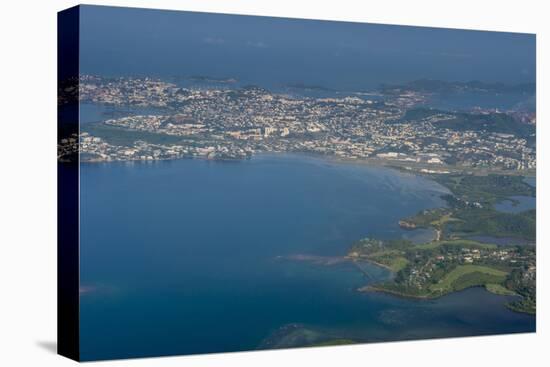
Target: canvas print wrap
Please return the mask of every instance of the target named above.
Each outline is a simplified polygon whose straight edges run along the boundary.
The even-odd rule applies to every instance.
[[[334,345],[532,332],[536,329],[536,137],[535,34],[526,34],[93,6],[79,6],[59,13],[58,181],[59,225],[59,353],[77,360],[93,360]]]

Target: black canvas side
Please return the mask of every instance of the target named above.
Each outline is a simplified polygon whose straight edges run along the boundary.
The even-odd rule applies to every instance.
[[[78,98],[79,76],[79,6],[58,12],[58,164],[57,202],[58,206],[57,293],[57,342],[58,354],[76,360],[80,359],[79,346],[79,153],[78,137],[79,131],[79,102]]]

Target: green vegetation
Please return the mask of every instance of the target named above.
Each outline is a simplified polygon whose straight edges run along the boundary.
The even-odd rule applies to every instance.
[[[449,189],[452,194],[443,195],[448,207],[424,210],[402,221],[403,226],[418,227],[432,227],[440,231],[441,239],[480,235],[499,237],[513,237],[534,241],[536,230],[536,213],[535,209],[517,213],[504,213],[494,209],[494,204],[514,196],[535,196],[536,189],[524,182],[523,176],[506,176],[494,174],[483,176],[456,174],[436,175],[432,178]]]
[[[363,238],[352,245],[350,256],[353,256],[353,254],[368,256],[380,254],[387,254],[392,253],[395,255],[397,255],[411,246],[412,242],[408,240],[386,240],[386,241],[375,239]]]
[[[522,297],[518,300],[507,305],[509,308],[516,311],[534,314],[536,313],[536,276],[535,267],[532,263],[532,265],[521,267],[513,270],[508,278],[506,279],[505,284],[506,288],[511,289]]]
[[[357,259],[361,258],[366,259],[377,264],[388,268],[394,272],[398,272],[407,266],[408,261],[403,255],[405,250],[411,246],[412,242],[405,240],[394,240],[384,241],[366,238],[354,243],[348,257]]]
[[[406,218],[401,222],[403,222],[414,225],[412,227],[426,227],[433,226],[437,222],[441,221],[445,217],[449,218],[450,209],[446,208],[437,208],[433,209],[427,209],[420,212],[416,215],[412,217]]]
[[[437,283],[430,287],[430,291],[437,293],[448,293],[454,291],[461,290],[469,287],[495,283],[500,283],[504,281],[507,273],[490,267],[474,265],[460,265],[447,274]]]
[[[501,284],[487,283],[489,284],[485,284],[485,288],[490,292],[499,295],[505,295],[512,296],[516,295],[516,293],[506,288],[502,285]]]
[[[435,241],[428,243],[416,245],[415,246],[416,249],[425,250],[435,249],[442,246],[460,246],[461,248],[478,249],[496,249],[497,247],[496,245],[483,243],[477,241],[465,239],[459,239],[457,240],[453,240]]]
[[[512,302],[508,304],[507,305],[508,308],[512,310],[517,312],[521,312],[531,314],[536,314],[536,300],[532,298],[522,298],[520,301]]]
[[[399,255],[399,253],[395,251],[379,251],[381,252],[374,253],[369,256],[370,260],[379,264],[383,265],[393,271],[393,272],[397,272],[405,268],[408,263],[407,259]]]
[[[491,292],[501,295],[519,295],[518,299],[506,305],[511,309],[519,312],[536,313],[536,247],[531,245],[499,246],[472,240],[466,237],[474,235],[497,237],[503,236],[526,239],[531,241],[535,239],[536,219],[535,209],[519,213],[504,213],[496,211],[492,205],[505,197],[519,195],[535,195],[533,188],[523,182],[523,177],[501,176],[491,176],[449,175],[437,176],[437,180],[449,188],[452,193],[444,196],[449,207],[424,210],[413,216],[402,220],[398,223],[405,228],[433,228],[439,233],[435,240],[427,243],[415,245],[409,241],[401,240],[386,241],[366,238],[353,244],[348,256],[355,261],[367,260],[384,266],[395,272],[395,277],[389,281],[368,286],[360,289],[381,291],[401,296],[423,298],[433,298],[471,287],[482,286]]]
[[[513,196],[530,196],[534,197],[536,193],[536,189],[525,182],[523,176],[514,176],[498,175],[492,174],[483,176],[457,174],[439,175],[430,177],[449,189],[454,196],[454,202],[452,197],[445,197],[450,204],[463,207],[476,202],[484,206],[491,205]]]
[[[466,131],[470,130],[477,131],[483,130],[483,131],[506,134],[511,134],[523,137],[527,137],[532,135],[536,132],[534,126],[525,124],[504,113],[488,113],[484,114],[461,112],[451,112],[430,108],[422,107],[407,110],[402,119],[403,122],[408,122],[426,119],[435,116],[446,116],[447,118],[434,124],[435,128],[450,129],[457,131]]]
[[[182,138],[177,136],[153,133],[144,131],[130,130],[108,125],[101,123],[91,123],[82,125],[82,132],[86,132],[93,136],[101,138],[110,144],[116,145],[129,146],[133,145],[136,141],[141,140],[153,144],[177,144],[182,142]]]
[[[536,213],[535,209],[519,213],[505,213],[499,212],[493,209],[474,209],[466,210],[462,209],[457,211],[452,215],[459,220],[449,224],[446,228],[447,232],[462,235],[472,236],[473,235],[484,235],[496,237],[514,237],[526,239],[534,242],[536,233]]]
[[[262,342],[259,348],[262,349],[272,349],[285,348],[304,347],[331,346],[354,344],[357,341],[343,337],[340,335],[329,332],[319,330],[311,329],[300,324],[288,324],[276,331]]]
[[[502,113],[477,114],[469,113],[456,113],[454,119],[438,122],[435,127],[447,128],[459,131],[474,130],[483,130],[491,132],[510,134],[525,137],[534,134],[535,130],[533,126],[525,124],[515,120],[512,116]]]
[[[307,346],[313,347],[322,346],[332,346],[347,345],[354,344],[358,343],[353,340],[349,339],[332,339],[334,340],[329,340],[312,344]]]

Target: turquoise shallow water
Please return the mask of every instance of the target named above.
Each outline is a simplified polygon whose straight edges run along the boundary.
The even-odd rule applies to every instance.
[[[350,263],[336,261],[331,265],[294,255],[342,257],[353,242],[363,237],[399,238],[406,234],[397,224],[398,220],[421,209],[443,205],[439,196],[446,189],[426,179],[383,168],[331,163],[306,156],[257,156],[250,161],[218,162],[199,160],[183,160],[148,163],[82,164],[81,171],[81,352],[85,360],[162,355],[217,352],[255,349],[271,345],[288,346],[289,326],[317,342],[329,338],[347,338],[368,342],[438,337],[534,331],[536,318],[508,311],[504,306],[506,297],[492,295],[481,289],[471,289],[433,301],[413,301],[380,294],[360,294],[354,290],[370,281]],[[373,280],[389,277],[388,271],[365,264]]]

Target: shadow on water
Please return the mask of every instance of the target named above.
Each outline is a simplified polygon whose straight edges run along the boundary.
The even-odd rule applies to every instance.
[[[55,341],[38,341],[37,340],[36,345],[47,351],[51,353],[57,354],[57,342]]]

